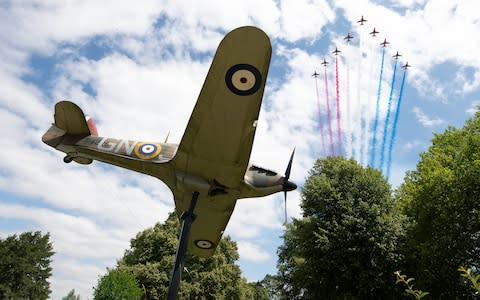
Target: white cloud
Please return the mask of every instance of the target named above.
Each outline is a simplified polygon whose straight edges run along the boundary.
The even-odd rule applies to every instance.
[[[71,42],[77,42],[83,39],[97,35],[108,34],[125,34],[140,35],[145,33],[152,25],[155,19],[162,11],[162,2],[151,0],[143,1],[134,5],[129,1],[117,1],[111,0],[99,2],[94,0],[84,1],[72,0],[59,2],[55,1],[44,1],[30,0],[19,2],[13,2],[0,8],[0,25],[3,29],[0,35],[0,40],[17,47],[31,49],[45,54],[53,51],[56,43]]]
[[[439,118],[432,118],[428,116],[418,107],[414,107],[412,111],[413,111],[416,116],[418,122],[422,124],[423,126],[428,127],[433,127],[441,125],[445,123],[445,121]]]
[[[477,70],[473,75],[473,76],[472,80],[468,80],[465,76],[461,76],[464,78],[461,78],[464,83],[463,84],[463,92],[465,93],[469,93],[474,91],[480,87],[480,70]],[[459,73],[462,74],[464,73]]]
[[[270,257],[269,253],[263,250],[257,245],[250,242],[244,241],[238,241],[237,243],[239,252],[241,259],[243,259],[255,262],[262,262],[268,260]]]
[[[335,14],[327,1],[321,0],[310,1],[306,0],[296,1],[298,0],[280,0],[281,17],[280,21],[281,25],[281,32],[279,36],[289,41],[296,41],[303,38],[311,38],[321,36],[323,26],[329,22],[333,22],[335,18]],[[312,14],[315,10],[316,14]]]
[[[471,105],[470,106],[466,111],[467,114],[469,115],[473,115],[480,109],[478,109],[480,105],[480,100],[476,100],[478,101],[472,101]]]
[[[417,140],[412,140],[414,141],[410,141],[404,144],[403,144],[402,148],[406,151],[410,151],[420,146],[422,146],[423,143],[421,141]]]

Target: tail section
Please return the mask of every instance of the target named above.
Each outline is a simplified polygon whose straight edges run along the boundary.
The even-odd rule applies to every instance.
[[[87,136],[98,136],[98,132],[94,120],[88,116],[85,116],[82,110],[74,103],[67,101],[62,101],[55,104],[54,123],[46,133],[42,137],[43,142],[55,148],[62,146],[68,153],[68,144],[72,144]],[[70,162],[73,160],[82,164],[88,164],[92,162],[91,159],[67,155],[64,159],[65,162]]]
[[[55,112],[54,116],[55,122],[55,126],[65,131],[70,135],[98,135],[96,127],[94,121],[90,117],[86,117],[81,109],[75,104],[71,102],[67,101],[60,101],[55,106]]]

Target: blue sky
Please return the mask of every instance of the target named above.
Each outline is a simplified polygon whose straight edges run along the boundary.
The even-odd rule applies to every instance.
[[[381,51],[378,45],[385,37],[391,43],[387,49],[381,95],[378,141],[384,125],[393,65],[392,55],[398,50],[403,55],[398,63],[411,63],[404,89],[389,180],[394,187],[400,184],[406,171],[414,168],[421,152],[427,148],[434,133],[442,132],[449,125],[460,126],[472,115],[480,101],[480,39],[478,31],[480,5],[477,1],[417,0],[382,1],[292,1],[153,1],[0,1],[0,122],[3,133],[0,142],[3,154],[0,158],[0,237],[32,229],[50,232],[55,252],[51,282],[53,299],[61,298],[73,287],[85,298],[90,297],[97,278],[121,256],[136,233],[163,220],[173,208],[172,194],[158,179],[96,163],[86,166],[62,163],[62,154],[41,143],[40,137],[53,120],[53,106],[58,100],[67,99],[74,101],[96,120],[100,135],[143,140],[163,141],[169,131],[169,142],[179,142],[209,67],[214,51],[224,34],[241,25],[256,25],[270,36],[273,46],[272,61],[250,162],[283,172],[293,146],[297,149],[291,178],[302,185],[315,159],[322,154],[318,104],[319,99],[322,121],[326,120],[326,113],[321,61],[325,58],[331,62],[328,71],[330,100],[335,103],[334,57],[329,53],[337,46],[343,51],[339,59],[339,89],[344,152],[360,159],[361,148],[369,150],[379,76]],[[248,280],[259,280],[266,274],[275,272],[276,252],[283,229],[283,197],[279,194],[264,198],[239,200],[226,232],[238,242],[241,269]],[[300,194],[298,190],[289,194],[288,211],[291,218],[300,216]],[[315,82],[311,75],[315,69],[322,74],[318,79],[320,99],[316,97]],[[347,46],[343,38],[349,31],[356,38]],[[335,107],[332,103],[332,127],[336,136]],[[368,21],[363,27],[356,23],[362,14]],[[399,85],[393,91],[393,107],[398,99]],[[380,33],[376,38],[368,34],[374,26]],[[365,166],[370,154],[365,152],[362,159]]]

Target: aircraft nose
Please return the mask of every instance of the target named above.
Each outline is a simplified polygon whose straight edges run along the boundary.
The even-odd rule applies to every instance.
[[[283,186],[283,190],[286,191],[292,191],[296,189],[297,187],[297,186],[294,182],[290,181],[286,181]]]

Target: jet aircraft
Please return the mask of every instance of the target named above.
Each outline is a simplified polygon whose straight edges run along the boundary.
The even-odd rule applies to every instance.
[[[370,32],[371,35],[375,37],[375,36],[380,32],[376,31],[375,27],[374,27],[372,32]]]
[[[359,25],[364,25],[364,22],[368,22],[366,21],[368,20],[364,19],[363,14],[361,18],[359,21],[356,22],[361,24]]]
[[[286,199],[287,192],[296,189],[296,184],[289,180],[294,151],[291,156],[284,176],[262,167],[249,163],[250,156],[269,67],[272,50],[270,40],[264,32],[256,27],[247,26],[235,29],[226,35],[218,47],[183,136],[179,144],[120,139],[99,136],[93,119],[86,118],[79,106],[69,101],[61,101],[55,104],[54,122],[42,137],[44,143],[66,154],[63,160],[66,164],[74,161],[80,164],[89,164],[95,160],[153,176],[163,181],[173,193],[176,213],[183,223],[167,299],[175,299],[178,292],[186,251],[200,257],[209,257],[213,255],[234,209],[237,199],[244,198],[260,197],[283,191]]]
[[[379,44],[383,46],[381,47],[385,47],[389,44],[390,44],[386,39],[386,37],[383,42]]]
[[[334,51],[332,51],[333,54],[338,55],[341,51],[336,48]]]
[[[353,39],[353,37],[349,32],[345,38],[344,36],[344,40],[348,41],[347,42],[347,43],[350,42],[351,39]]]
[[[318,78],[320,74],[316,72],[316,69],[312,75],[312,77],[317,78]]]
[[[327,62],[325,58],[324,58],[323,62],[321,64],[326,67],[329,63],[330,62]]]
[[[408,62],[406,62],[406,64],[401,67],[406,70],[410,67],[412,66],[408,64]]]
[[[391,57],[394,57],[397,61],[399,57],[403,55],[399,54],[398,50],[394,56]]]

